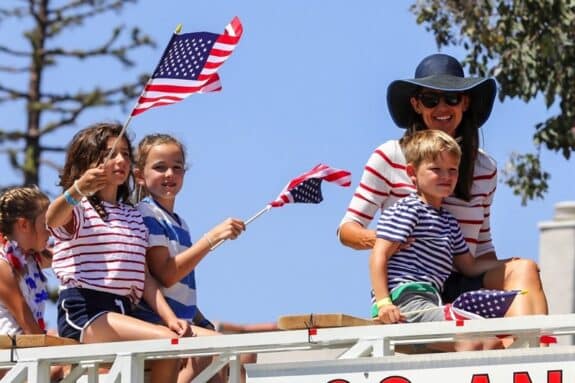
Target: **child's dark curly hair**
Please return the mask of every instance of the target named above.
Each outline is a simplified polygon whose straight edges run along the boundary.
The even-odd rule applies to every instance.
[[[79,179],[85,171],[98,165],[104,162],[109,153],[107,146],[109,138],[115,138],[119,137],[122,130],[122,125],[117,123],[97,123],[86,128],[75,134],[69,146],[66,157],[65,164],[61,172],[59,186],[66,190],[72,186],[75,180]],[[123,184],[118,187],[117,196],[117,201],[128,203],[133,183],[133,178],[131,172],[129,176]],[[101,218],[106,219],[107,214],[99,198],[95,194],[88,199]],[[124,133],[123,138],[126,142],[128,147],[130,163],[133,163],[133,152],[132,145],[128,136]]]

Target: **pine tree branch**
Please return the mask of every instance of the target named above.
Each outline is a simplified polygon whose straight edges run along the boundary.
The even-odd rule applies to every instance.
[[[6,94],[7,98],[12,99],[23,99],[28,100],[29,98],[29,94],[16,89],[5,86],[1,84],[0,85],[0,93],[2,93]]]
[[[52,37],[67,29],[67,28],[75,25],[82,26],[85,20],[104,13],[112,11],[118,11],[122,9],[126,3],[135,3],[135,0],[116,0],[109,4],[103,4],[99,6],[95,5],[94,1],[86,0],[80,0],[71,2],[60,7],[49,10],[48,32],[48,36]],[[86,6],[92,7],[89,11],[79,12],[78,9]]]
[[[16,18],[20,18],[24,17],[28,14],[27,9],[26,7],[16,7],[12,8],[0,8],[0,21],[4,20],[5,19],[16,17]]]
[[[13,142],[21,140],[26,138],[27,137],[26,133],[19,131],[8,131],[0,130],[0,143],[4,143],[7,141]]]
[[[65,152],[67,151],[67,147],[49,146],[40,146],[40,149],[44,152]]]
[[[31,53],[28,51],[23,51],[15,50],[11,48],[4,45],[0,45],[0,53],[4,53],[12,56],[23,57],[29,57]]]
[[[132,39],[131,43],[114,46],[124,29],[125,28],[121,26],[115,28],[106,42],[97,47],[89,49],[71,49],[57,48],[45,51],[44,56],[56,56],[76,58],[82,60],[95,57],[104,56],[110,56],[114,57],[124,65],[127,66],[133,66],[134,62],[126,56],[128,52],[140,47],[145,46],[155,47],[155,43],[147,36],[140,36],[139,29],[135,28],[132,31],[131,35]]]
[[[17,67],[1,66],[0,64],[0,72],[9,73],[25,73],[29,71],[31,69],[28,67]]]

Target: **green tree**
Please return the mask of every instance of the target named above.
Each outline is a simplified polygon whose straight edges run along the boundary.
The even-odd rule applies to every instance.
[[[0,46],[0,104],[20,103],[26,111],[25,127],[0,127],[0,145],[2,152],[8,155],[12,167],[21,174],[23,184],[40,184],[39,169],[43,163],[43,152],[65,152],[65,146],[42,146],[42,138],[64,127],[73,126],[84,112],[97,107],[124,106],[138,95],[146,78],[142,75],[129,82],[106,88],[96,85],[88,90],[69,89],[65,91],[48,90],[44,84],[53,69],[65,60],[79,60],[88,65],[87,61],[98,58],[110,58],[127,67],[135,65],[128,55],[134,50],[146,46],[154,46],[153,41],[136,27],[129,30],[123,26],[118,26],[107,32],[99,31],[103,38],[99,45],[75,47],[61,46],[61,37],[75,32],[77,28],[85,27],[88,21],[97,22],[98,17],[111,12],[119,12],[128,4],[137,2],[137,0],[39,0],[11,1],[2,0],[0,7],[0,28],[12,25],[19,27],[27,44],[22,47],[4,38]],[[11,83],[24,84],[21,88]],[[71,80],[68,85],[71,89],[74,84]],[[91,73],[86,68],[85,73]],[[17,76],[19,81],[13,81]]]
[[[559,114],[534,125],[534,153],[516,154],[510,158],[505,175],[505,183],[510,186],[516,195],[521,195],[523,205],[530,199],[543,198],[548,188],[549,173],[543,169],[540,159],[540,151],[542,147],[562,154],[568,160],[575,148],[575,1],[569,0],[418,0],[411,8],[419,24],[423,24],[427,30],[434,33],[438,48],[451,45],[462,46],[468,53],[464,61],[471,74],[495,76],[500,88],[499,96],[502,101],[506,98],[519,98],[526,102],[534,100],[538,95],[542,95],[547,108],[558,106]]]

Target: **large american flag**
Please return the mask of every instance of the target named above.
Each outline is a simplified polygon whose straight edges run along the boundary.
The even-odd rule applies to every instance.
[[[511,304],[516,296],[525,292],[521,290],[499,290],[479,289],[481,290],[470,291],[463,293],[450,304],[446,305],[444,310],[445,318],[449,320],[474,319],[479,318],[493,318],[504,317]]]
[[[276,199],[268,204],[273,207],[280,207],[287,203],[320,203],[323,199],[321,188],[321,184],[323,180],[334,183],[341,186],[346,187],[350,186],[351,182],[351,173],[345,170],[337,169],[324,164],[319,164],[307,172],[299,176],[288,183]]]
[[[231,54],[240,40],[243,30],[242,24],[237,16],[227,25],[223,34],[218,34],[207,32],[198,32],[181,34],[175,33],[168,44],[156,68],[141,95],[131,114],[133,116],[140,114],[151,108],[176,103],[195,93],[201,93],[212,92],[221,90],[221,85],[217,70]]]

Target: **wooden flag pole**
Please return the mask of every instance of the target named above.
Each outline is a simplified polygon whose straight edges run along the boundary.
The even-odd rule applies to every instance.
[[[131,111],[118,136],[113,143],[110,152],[104,161],[104,164],[112,158],[114,152],[118,142],[124,135],[133,117],[132,114],[135,108],[138,104],[138,100],[144,92],[147,86],[144,86],[140,95],[136,101]],[[183,27],[181,23],[176,26],[174,34],[179,34]],[[152,80],[150,76],[146,84]]]
[[[262,215],[270,210],[271,210],[272,207],[269,203],[268,205],[249,218],[244,222],[245,226],[246,226]],[[220,245],[227,240],[224,239],[222,240],[221,240],[212,247],[211,246],[211,250],[213,250],[220,246]]]

